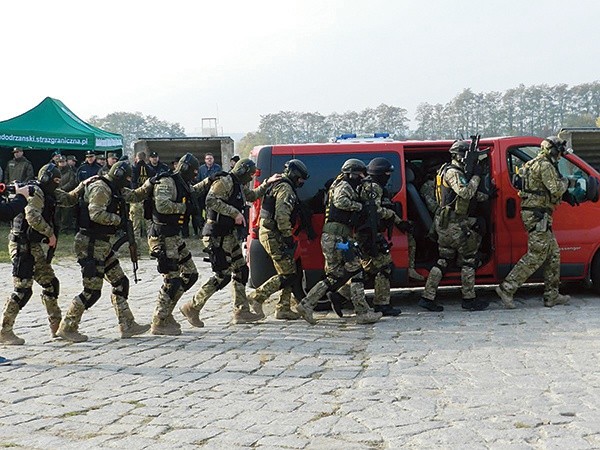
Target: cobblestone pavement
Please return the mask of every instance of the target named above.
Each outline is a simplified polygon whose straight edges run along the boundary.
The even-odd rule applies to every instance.
[[[410,291],[397,293],[394,300],[404,308],[399,318],[385,318],[375,326],[358,326],[350,319],[318,313],[319,325],[277,321],[271,316],[258,325],[230,325],[230,290],[221,291],[207,304],[204,329],[193,329],[177,311],[184,333],[178,337],[143,336],[120,341],[106,283],[101,300],[84,316],[80,330],[91,337],[88,343],[72,344],[50,339],[37,286],[33,297],[17,320],[15,331],[27,340],[25,346],[0,348],[0,354],[16,360],[12,366],[0,367],[2,394],[0,402],[0,447],[76,449],[95,448],[160,449],[170,448],[353,449],[416,448],[579,449],[600,447],[600,377],[599,372],[600,300],[586,291],[577,291],[570,305],[544,309],[539,289],[529,288],[515,310],[507,311],[495,304],[486,312],[472,313],[461,310],[458,289],[443,292],[444,313],[429,313],[420,309]],[[140,283],[132,286],[130,304],[139,322],[149,322],[160,282],[153,260],[140,260]],[[80,288],[80,275],[76,261],[58,261],[56,268],[61,281],[61,304],[63,310]],[[10,266],[2,264],[0,274],[4,297],[10,292]],[[202,280],[208,276],[208,265],[197,258]],[[480,296],[494,298],[491,289],[478,289]]]

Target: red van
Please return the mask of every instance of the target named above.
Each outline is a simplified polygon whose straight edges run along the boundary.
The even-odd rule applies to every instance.
[[[293,158],[301,159],[309,168],[310,178],[298,192],[302,202],[312,210],[311,223],[317,235],[316,239],[309,240],[305,231],[299,232],[296,255],[299,272],[302,276],[295,287],[294,294],[299,299],[323,276],[324,259],[320,247],[320,235],[324,221],[323,195],[327,181],[337,176],[344,161],[350,158],[359,158],[367,164],[374,157],[386,157],[396,168],[386,187],[402,218],[415,224],[416,254],[416,269],[425,277],[437,258],[437,245],[426,236],[433,220],[418,192],[418,185],[422,180],[424,166],[433,159],[440,161],[450,159],[449,149],[453,141],[395,141],[384,138],[366,140],[350,138],[327,143],[261,146],[253,149],[251,156],[260,170],[256,184],[275,173],[282,172],[285,162]],[[483,190],[495,185],[498,195],[483,206],[477,214],[485,223],[485,231],[479,257],[481,264],[476,272],[476,284],[499,284],[527,250],[527,234],[520,218],[520,199],[513,183],[515,170],[537,154],[542,139],[535,137],[499,137],[482,139],[479,145],[481,149],[489,148],[488,166],[481,184]],[[554,215],[553,228],[561,249],[561,280],[578,280],[587,283],[600,293],[600,206],[598,202],[598,186],[600,174],[577,155],[571,154],[560,160],[559,169],[563,176],[576,180],[581,204],[574,207],[564,202],[559,205]],[[257,233],[260,205],[259,200],[251,207],[247,257],[250,269],[251,286],[258,286],[275,273],[270,259],[260,244]],[[393,262],[392,287],[412,287],[424,285],[407,278],[408,244],[406,235],[395,229],[389,237]],[[460,274],[458,270],[447,272],[441,284],[460,286]],[[540,271],[532,276],[532,281],[544,279]]]

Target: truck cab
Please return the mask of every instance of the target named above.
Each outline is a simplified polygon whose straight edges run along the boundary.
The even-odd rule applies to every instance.
[[[298,244],[295,256],[300,276],[293,293],[299,300],[324,274],[324,260],[320,245],[320,237],[324,221],[324,197],[329,182],[338,175],[343,162],[350,158],[359,158],[367,164],[375,157],[386,157],[395,168],[386,188],[397,212],[402,218],[413,222],[416,245],[416,270],[426,277],[437,258],[437,244],[428,237],[433,217],[419,192],[421,185],[426,179],[427,168],[450,160],[449,148],[454,141],[395,141],[385,137],[369,139],[348,138],[326,143],[261,146],[254,149],[251,155],[260,171],[255,183],[259,183],[274,173],[282,172],[286,161],[293,158],[301,159],[308,166],[310,178],[297,193],[305,208],[311,212],[310,221],[317,237],[310,241],[305,230],[299,231],[296,237]],[[517,169],[538,153],[542,139],[535,137],[500,137],[480,139],[480,149],[490,149],[480,187],[485,192],[496,191],[497,195],[480,204],[475,211],[483,238],[478,258],[479,266],[476,271],[476,284],[499,284],[527,250],[527,234],[520,217],[520,198],[513,179]],[[590,282],[594,288],[600,291],[600,220],[600,206],[597,202],[599,173],[579,157],[572,154],[559,160],[559,170],[563,176],[573,179],[580,203],[574,207],[562,201],[554,214],[554,231],[561,249],[561,280],[577,280]],[[247,257],[250,269],[251,286],[258,286],[275,273],[271,261],[258,240],[259,200],[251,207]],[[386,237],[390,242],[393,265],[391,285],[395,288],[424,286],[424,283],[408,279],[408,236],[394,228]],[[459,286],[461,281],[459,268],[454,268],[445,274],[442,284]],[[542,281],[541,272],[533,275],[531,281]]]

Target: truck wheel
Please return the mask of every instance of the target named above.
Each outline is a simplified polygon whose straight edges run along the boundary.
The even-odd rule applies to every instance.
[[[297,276],[295,281],[292,287],[292,292],[297,302],[300,302],[306,295],[305,285],[304,278],[304,272],[302,268],[301,261],[297,259],[296,264],[296,268],[298,276]]]
[[[595,293],[600,294],[600,253],[597,253],[594,257],[592,262],[590,271],[590,275],[592,286],[591,286]]]

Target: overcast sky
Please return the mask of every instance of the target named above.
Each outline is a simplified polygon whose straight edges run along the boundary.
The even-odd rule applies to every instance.
[[[183,125],[188,135],[200,135],[201,118],[217,117],[224,134],[256,131],[262,115],[287,110],[326,114],[375,107],[382,103],[406,108],[411,119],[419,102],[446,103],[465,88],[472,88],[475,92],[502,91],[522,85],[566,83],[571,86],[600,79],[600,1],[596,0],[463,0],[414,0],[188,1],[20,1],[4,1],[1,9],[0,120],[6,120],[35,106],[47,96],[58,98],[84,120],[118,111],[139,112]]]

